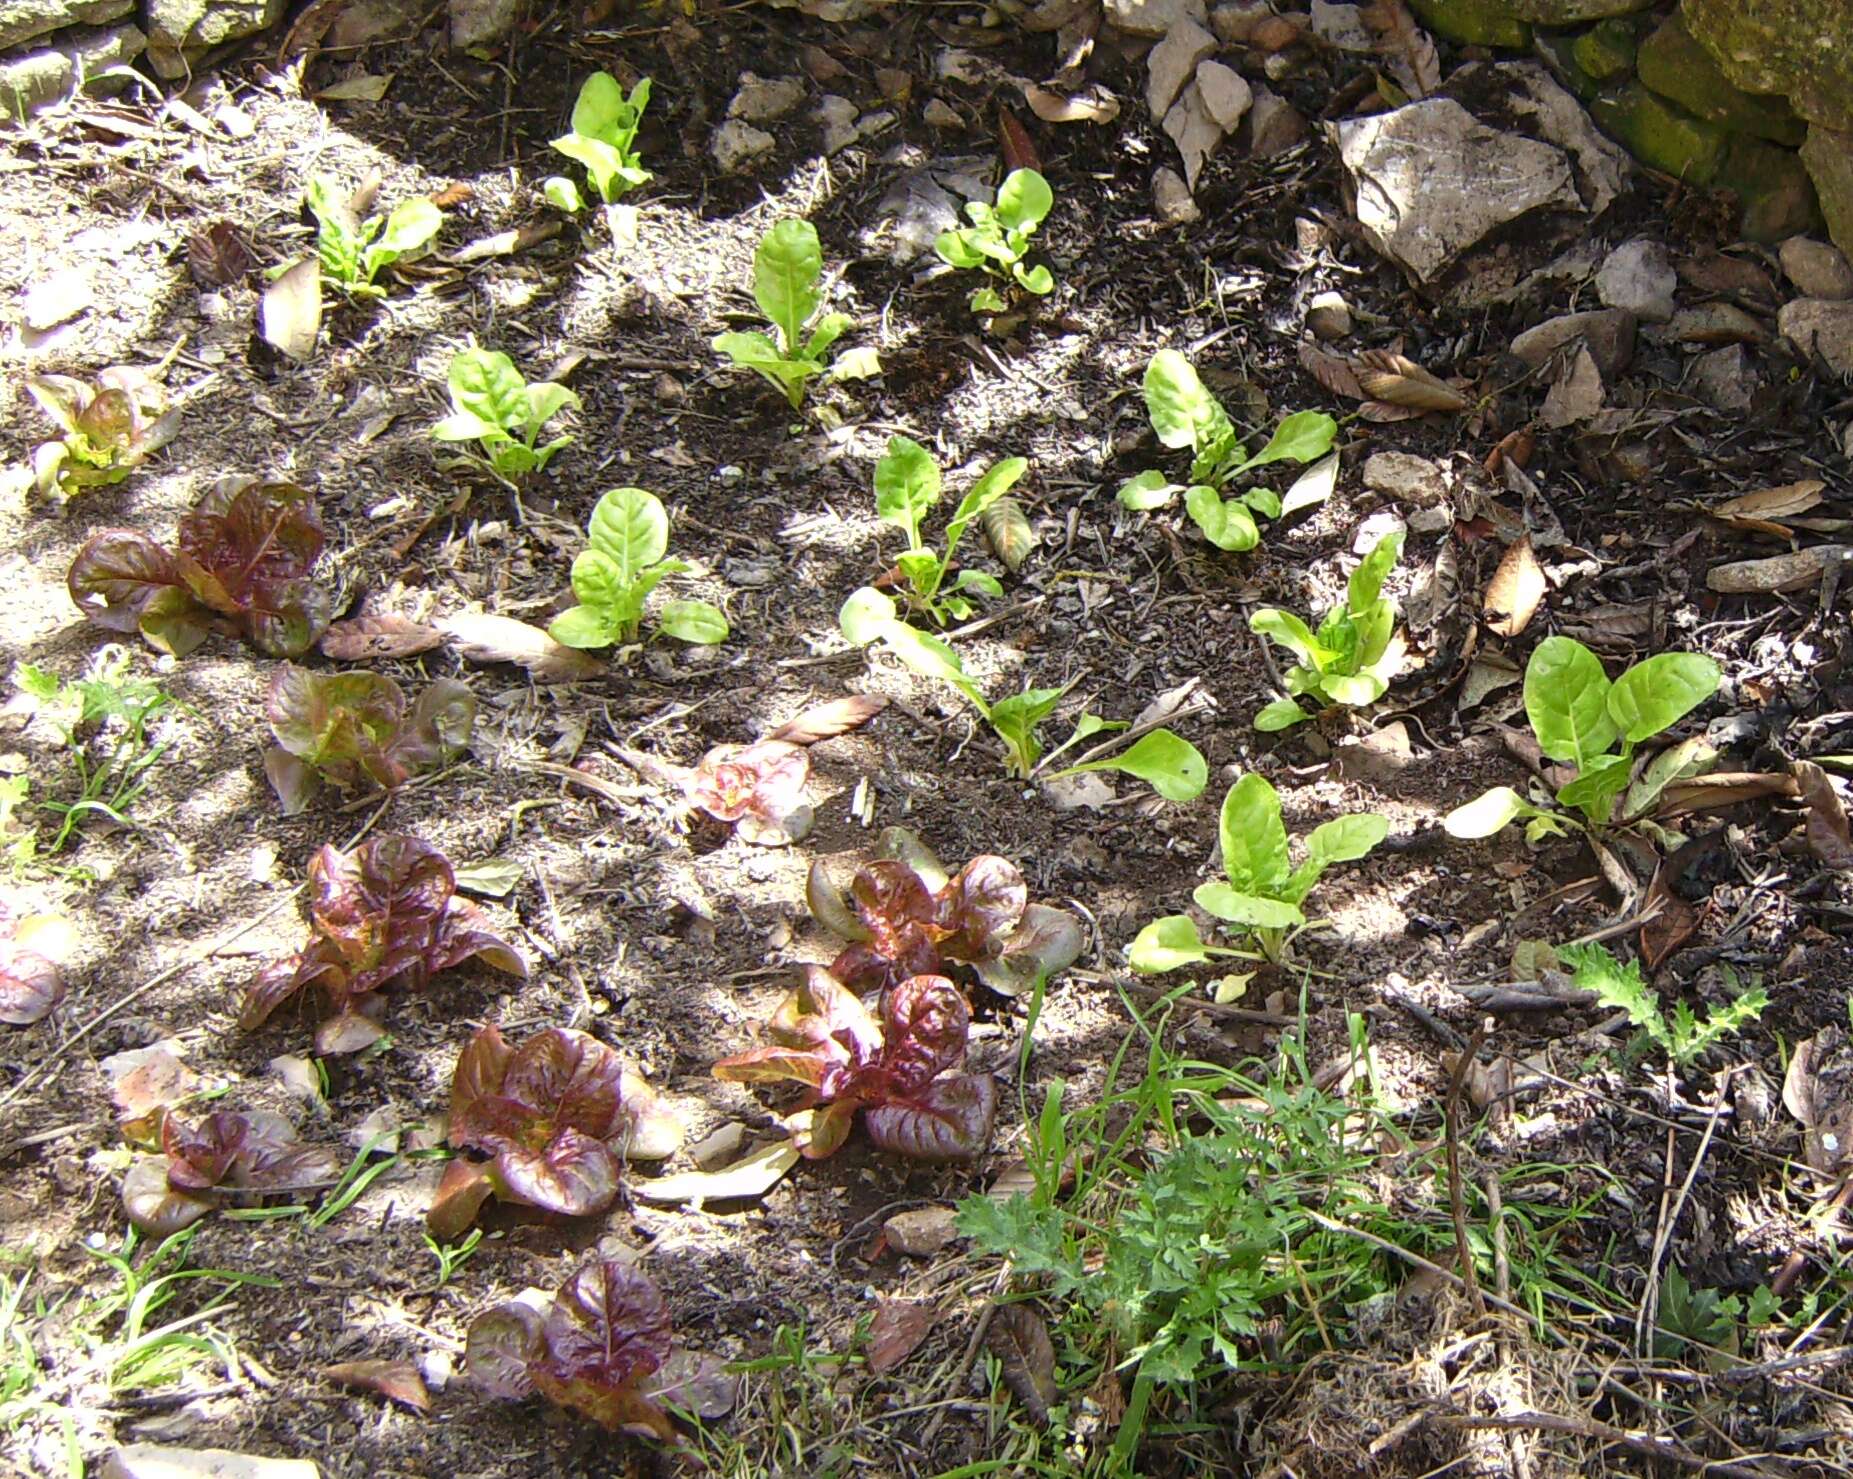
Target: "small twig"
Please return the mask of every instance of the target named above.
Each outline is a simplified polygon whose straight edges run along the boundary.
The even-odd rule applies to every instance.
[[[1491,1021],[1483,1018],[1457,1058],[1445,1101],[1445,1132],[1450,1204],[1457,1244],[1457,1252],[1463,1284],[1479,1317],[1486,1315],[1486,1300],[1478,1284],[1468,1238],[1463,1186],[1460,1165],[1458,1111],[1459,1101],[1467,1076],[1490,1029]]]
[[[965,1382],[991,1325],[997,1308],[996,1296],[1004,1291],[1009,1281],[1011,1266],[1007,1261],[998,1271],[991,1289],[991,1294],[977,1320],[967,1346],[954,1370],[948,1389],[955,1390]],[[919,1440],[919,1449],[928,1450],[944,1420],[946,1409],[942,1407],[927,1424]]]
[[[1705,1471],[1707,1475],[1736,1476],[1764,1476],[1767,1471],[1705,1457],[1668,1438],[1613,1426],[1590,1418],[1564,1414],[1531,1412],[1499,1415],[1437,1414],[1437,1420],[1449,1427],[1488,1429],[1527,1429],[1582,1437]]]

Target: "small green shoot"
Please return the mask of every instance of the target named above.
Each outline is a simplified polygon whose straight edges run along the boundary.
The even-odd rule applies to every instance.
[[[846,638],[859,648],[880,641],[914,673],[949,684],[972,703],[1004,744],[1006,771],[1014,778],[1027,781],[1045,758],[1036,728],[1054,711],[1066,689],[1027,689],[994,705],[987,701],[952,647],[940,637],[918,631],[900,619],[893,598],[869,586],[852,594],[840,612],[839,625]],[[1122,753],[1079,765],[1056,775],[1117,770],[1149,783],[1166,800],[1181,801],[1200,795],[1207,781],[1207,764],[1196,747],[1167,729],[1150,731]],[[1083,714],[1073,734],[1047,758],[1060,754],[1087,736],[1117,727],[1093,714]]]
[[[868,378],[882,372],[874,349],[849,349],[830,358],[830,350],[854,322],[848,314],[837,311],[821,312],[823,261],[817,230],[806,220],[789,218],[777,222],[756,250],[754,295],[761,312],[772,326],[776,337],[758,331],[721,333],[712,340],[711,347],[741,368],[753,371],[782,392],[794,411],[802,407],[807,383],[812,379],[835,380]]]
[[[454,1243],[442,1243],[427,1233],[424,1237],[425,1246],[438,1263],[437,1283],[440,1287],[450,1283],[469,1260],[481,1242],[484,1233],[480,1227],[473,1227],[463,1239]]]
[[[570,576],[577,603],[553,620],[548,633],[565,646],[586,650],[638,642],[648,595],[665,578],[691,569],[684,561],[665,558],[668,544],[668,517],[660,500],[642,488],[620,487],[602,494],[589,520],[589,547],[575,558]],[[664,603],[657,616],[657,630],[692,644],[707,645],[724,641],[730,630],[723,612],[705,601],[677,600]]]
[[[971,225],[942,231],[934,246],[940,258],[956,269],[982,269],[993,281],[971,293],[968,304],[974,313],[1005,312],[1013,288],[1041,298],[1053,290],[1053,276],[1045,265],[1025,268],[1030,239],[1053,207],[1053,193],[1046,179],[1034,169],[1013,170],[998,189],[995,205],[974,201],[965,206]]]
[[[1666,1053],[1676,1067],[1685,1068],[1712,1046],[1758,1019],[1770,1000],[1762,987],[1747,988],[1700,1020],[1684,1000],[1675,1003],[1670,1019],[1662,1010],[1658,996],[1646,982],[1637,961],[1620,962],[1599,943],[1559,947],[1559,959],[1573,971],[1576,987],[1594,992],[1602,1006],[1626,1012],[1630,1020],[1657,1047]],[[1737,983],[1734,975],[1727,979],[1734,988]]]
[[[306,204],[318,223],[317,248],[322,277],[355,298],[383,298],[387,292],[375,282],[380,272],[392,264],[421,252],[442,229],[444,214],[430,199],[420,196],[399,203],[386,217],[370,216],[363,219],[352,198],[339,195],[339,187],[324,176],[312,176],[305,191]]]
[[[1649,765],[1631,790],[1636,746],[1672,726],[1715,693],[1722,676],[1716,661],[1695,653],[1665,653],[1638,662],[1611,683],[1597,655],[1569,637],[1552,636],[1539,643],[1527,665],[1523,690],[1526,713],[1543,757],[1573,769],[1574,777],[1555,790],[1556,809],[1534,804],[1511,787],[1496,787],[1447,815],[1442,822],[1449,835],[1472,840],[1492,836],[1516,819],[1526,819],[1526,839],[1534,843],[1547,835],[1565,835],[1571,826],[1610,826],[1616,799],[1631,793],[1624,821],[1643,815],[1669,782],[1691,772],[1696,762],[1692,746],[1675,746]]]
[[[471,346],[453,356],[446,372],[452,412],[431,429],[433,438],[442,443],[476,443],[479,450],[460,453],[461,463],[481,468],[511,488],[528,475],[543,470],[554,455],[574,440],[569,433],[538,446],[539,436],[546,423],[565,408],[580,406],[578,395],[564,386],[548,381],[527,383],[508,355]]]
[[[1221,808],[1219,832],[1225,882],[1202,883],[1194,892],[1195,903],[1207,913],[1236,926],[1240,938],[1259,947],[1265,959],[1279,964],[1293,935],[1309,923],[1300,905],[1332,864],[1363,859],[1389,835],[1388,819],[1373,813],[1351,814],[1320,825],[1306,837],[1306,860],[1293,867],[1278,792],[1265,778],[1249,773],[1232,785]],[[1141,930],[1129,949],[1130,964],[1140,973],[1161,973],[1243,951],[1206,944],[1189,915],[1164,916]]]
[[[1311,463],[1329,454],[1338,429],[1335,420],[1323,412],[1305,411],[1286,416],[1259,453],[1250,456],[1230,417],[1185,357],[1172,349],[1155,353],[1144,374],[1144,395],[1151,423],[1162,445],[1173,450],[1188,448],[1194,453],[1186,485],[1173,484],[1157,469],[1139,474],[1120,488],[1117,501],[1130,510],[1149,511],[1169,505],[1179,491],[1184,491],[1186,511],[1212,545],[1235,553],[1255,548],[1261,539],[1255,515],[1276,520],[1323,500],[1333,485],[1325,462],[1305,474],[1284,499],[1273,490],[1256,486],[1225,500],[1230,486],[1259,468],[1280,461]]]
[[[551,141],[552,148],[584,166],[599,199],[609,205],[652,179],[651,173],[643,168],[633,143],[651,92],[651,78],[640,78],[627,99],[619,82],[610,74],[600,70],[585,80],[575,103],[569,132]],[[571,179],[555,175],[543,183],[543,192],[549,202],[571,215],[583,207],[579,191]]]
[[[1251,630],[1274,641],[1298,659],[1286,674],[1288,692],[1316,700],[1322,708],[1338,705],[1362,707],[1379,699],[1403,664],[1404,645],[1395,633],[1398,605],[1381,594],[1383,583],[1399,556],[1404,536],[1399,530],[1383,536],[1349,577],[1346,602],[1328,611],[1315,634],[1301,619],[1279,608],[1259,608],[1249,617]],[[1256,728],[1264,732],[1280,731],[1315,717],[1289,697],[1263,707],[1254,720]]]
[[[1009,492],[1028,468],[1025,458],[1009,457],[989,468],[961,499],[945,531],[946,546],[943,556],[924,544],[920,522],[941,497],[941,470],[929,450],[906,436],[891,436],[885,455],[877,463],[874,482],[878,518],[906,533],[909,547],[898,557],[897,566],[907,582],[909,606],[943,628],[952,620],[967,620],[974,609],[963,593],[972,592],[991,598],[1002,597],[1002,586],[994,576],[965,568],[947,585],[958,545],[966,529]]]

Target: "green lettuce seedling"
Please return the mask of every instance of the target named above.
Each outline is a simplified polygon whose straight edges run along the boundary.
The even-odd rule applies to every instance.
[[[923,544],[920,522],[941,497],[941,470],[929,451],[914,440],[898,435],[890,438],[886,454],[877,463],[874,481],[878,518],[906,533],[910,546],[896,561],[909,586],[909,604],[943,628],[950,619],[966,620],[973,608],[960,592],[971,591],[993,598],[1003,595],[1001,584],[990,574],[970,569],[961,570],[949,587],[944,583],[953,566],[953,556],[966,528],[1006,495],[1028,468],[1026,458],[1006,458],[984,473],[961,500],[946,528],[946,547],[943,556]]]
[[[840,612],[839,625],[845,636],[858,648],[880,641],[912,671],[950,685],[973,704],[1004,745],[1006,770],[1012,777],[1025,780],[1053,758],[1090,735],[1125,726],[1084,713],[1067,740],[1045,755],[1037,730],[1068,690],[1027,688],[992,705],[964,669],[956,651],[941,638],[917,630],[900,620],[894,600],[879,590],[865,586],[853,593]],[[1145,781],[1167,800],[1184,801],[1200,795],[1207,781],[1207,763],[1195,747],[1167,729],[1149,732],[1120,754],[1055,772],[1049,779],[1086,772],[1119,771]]]
[[[1331,865],[1365,858],[1388,836],[1389,820],[1372,812],[1344,816],[1318,826],[1307,836],[1305,862],[1292,866],[1278,792],[1265,778],[1250,773],[1236,782],[1225,796],[1220,815],[1219,840],[1226,882],[1205,882],[1194,891],[1194,902],[1208,914],[1236,926],[1243,940],[1258,946],[1264,958],[1279,963],[1292,936],[1308,924],[1301,903]],[[1214,956],[1254,956],[1248,951],[1206,944],[1191,917],[1176,914],[1147,925],[1132,942],[1128,958],[1136,972],[1159,973],[1207,961]]]
[[[478,443],[480,454],[464,452],[461,461],[483,468],[510,486],[528,474],[540,471],[558,451],[572,442],[572,435],[561,436],[544,445],[536,445],[545,423],[566,407],[580,405],[576,393],[554,382],[526,382],[507,354],[472,346],[453,355],[446,373],[453,412],[431,430],[435,440],[447,443]]]
[[[578,603],[553,619],[548,633],[564,646],[587,649],[634,643],[639,639],[647,596],[665,578],[692,568],[683,561],[665,558],[668,541],[668,519],[662,504],[654,495],[637,487],[620,487],[602,494],[588,522],[589,547],[574,560],[570,579]],[[663,604],[655,624],[660,631],[691,644],[708,645],[725,640],[730,628],[722,612],[705,601],[676,600]]]
[[[1383,583],[1399,556],[1404,536],[1400,530],[1384,536],[1350,575],[1346,602],[1329,610],[1315,634],[1298,617],[1277,608],[1260,608],[1250,616],[1250,629],[1289,650],[1298,661],[1286,674],[1289,693],[1314,698],[1323,706],[1366,706],[1380,698],[1403,663],[1404,645],[1395,634],[1398,605],[1380,594]],[[1256,728],[1265,732],[1282,730],[1314,717],[1290,697],[1268,704],[1255,718]]]
[[[1047,266],[1023,267],[1031,237],[1053,206],[1053,192],[1044,177],[1033,169],[1017,169],[1007,176],[997,192],[995,205],[969,201],[965,211],[973,225],[945,230],[936,240],[935,249],[940,258],[955,268],[984,270],[997,284],[980,287],[969,296],[972,312],[1003,312],[1009,304],[1006,295],[1013,286],[1038,297],[1051,293],[1054,281]]]
[[[1255,514],[1274,520],[1323,499],[1330,485],[1309,477],[1283,500],[1275,491],[1257,486],[1225,500],[1224,493],[1238,478],[1278,461],[1311,462],[1326,455],[1335,440],[1337,423],[1323,412],[1303,411],[1286,417],[1259,453],[1250,456],[1230,417],[1181,353],[1164,349],[1153,356],[1144,375],[1144,394],[1151,423],[1162,445],[1173,450],[1188,448],[1193,452],[1188,485],[1173,484],[1158,469],[1141,473],[1122,486],[1117,496],[1123,507],[1142,512],[1169,505],[1182,486],[1187,512],[1211,543],[1224,550],[1238,552],[1253,549],[1260,539]]]
[[[713,338],[711,347],[740,367],[753,371],[783,392],[794,410],[801,408],[808,380],[819,377],[829,380],[867,378],[881,373],[878,357],[873,349],[850,349],[829,360],[829,350],[854,323],[848,314],[835,311],[818,314],[824,297],[819,288],[823,268],[821,247],[815,228],[806,220],[790,218],[777,222],[755,252],[755,300],[776,331],[776,338],[757,332],[725,332]]]
[[[651,92],[651,78],[639,79],[627,99],[619,83],[610,73],[599,71],[587,78],[580,91],[572,115],[570,132],[551,141],[552,148],[584,166],[600,200],[608,204],[654,178],[642,168],[633,143]],[[543,193],[550,202],[571,214],[583,206],[577,188],[569,178],[555,175],[544,182]]]
[[[1570,825],[1597,827],[1610,824],[1616,799],[1629,789],[1636,746],[1662,732],[1714,695],[1722,675],[1716,662],[1699,654],[1665,653],[1636,664],[1611,683],[1597,655],[1572,638],[1553,636],[1540,643],[1528,662],[1523,689],[1526,712],[1540,750],[1547,759],[1572,768],[1574,776],[1555,790],[1555,804],[1581,814],[1535,805],[1511,787],[1496,787],[1447,815],[1442,824],[1452,836],[1475,839],[1491,836],[1513,821],[1524,817],[1528,841],[1566,833]],[[1652,792],[1656,795],[1673,776],[1667,775]]]
[[[430,199],[420,196],[400,203],[386,216],[361,219],[346,197],[339,195],[337,185],[321,175],[310,178],[305,194],[307,206],[318,222],[317,249],[323,277],[353,297],[385,297],[385,289],[376,285],[376,278],[384,268],[421,250],[438,234],[443,224],[443,213]]]

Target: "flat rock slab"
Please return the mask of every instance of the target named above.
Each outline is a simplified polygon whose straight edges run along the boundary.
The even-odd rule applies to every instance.
[[[217,1449],[191,1449],[150,1444],[134,1444],[121,1447],[106,1458],[100,1479],[319,1479],[319,1467],[311,1461],[278,1459]]]
[[[1779,311],[1778,326],[1781,334],[1805,354],[1818,354],[1831,370],[1840,375],[1853,375],[1853,303],[1807,299],[1800,299],[1787,304]]]
[[[1521,333],[1510,344],[1510,353],[1533,368],[1541,365],[1557,350],[1574,340],[1580,340],[1592,356],[1595,367],[1604,377],[1612,378],[1627,366],[1632,356],[1636,325],[1633,315],[1621,309],[1609,308],[1557,316]]]
[[[74,25],[100,25],[130,14],[137,9],[136,0],[0,0],[0,49]]]
[[[1504,133],[1481,124],[1461,105],[1449,99],[1429,99],[1377,116],[1343,121],[1332,127],[1342,161],[1353,182],[1358,220],[1375,247],[1426,282],[1443,273],[1466,250],[1499,227],[1541,208],[1583,212],[1568,159],[1559,150],[1516,134]]]

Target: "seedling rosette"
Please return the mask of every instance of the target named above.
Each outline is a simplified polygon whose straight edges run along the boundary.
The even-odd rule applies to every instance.
[[[493,1025],[479,1030],[460,1055],[451,1089],[448,1138],[454,1148],[488,1157],[464,1154],[450,1162],[427,1217],[429,1231],[442,1243],[461,1238],[489,1197],[566,1217],[590,1216],[607,1210],[616,1197],[625,1159],[661,1159],[674,1153],[683,1140],[679,1122],[663,1108],[650,1087],[611,1050],[587,1034],[566,1029],[545,1029],[512,1048]]]
[[[1298,659],[1285,676],[1290,694],[1314,698],[1323,708],[1336,705],[1362,707],[1380,699],[1404,663],[1404,644],[1395,632],[1397,605],[1381,595],[1381,588],[1400,551],[1404,535],[1399,531],[1384,536],[1351,574],[1345,602],[1329,610],[1315,633],[1294,614],[1275,608],[1260,608],[1250,615],[1250,630],[1271,639]],[[1282,730],[1314,717],[1291,697],[1267,705],[1255,718],[1256,728],[1265,732]]]
[[[810,832],[814,813],[804,794],[811,767],[806,747],[769,738],[750,745],[723,745],[708,750],[690,777],[686,792],[689,803],[721,822],[733,824],[736,836],[759,846],[783,846],[800,840]]]
[[[974,313],[1002,313],[1008,306],[1008,296],[1014,289],[1040,298],[1053,290],[1053,278],[1047,266],[1024,267],[1031,238],[1053,207],[1053,193],[1045,178],[1034,169],[1020,168],[1007,175],[998,190],[994,204],[972,200],[964,207],[971,225],[942,231],[934,245],[940,258],[954,268],[983,270],[995,285],[977,288],[969,297],[969,306]]]
[[[146,459],[171,441],[178,427],[178,411],[168,411],[165,389],[157,379],[134,367],[116,366],[99,371],[93,383],[62,375],[30,376],[25,383],[30,395],[62,429],[62,438],[35,447],[32,459],[36,485],[41,494],[66,501],[87,488],[120,483]]]
[[[809,1159],[822,1159],[841,1149],[859,1112],[870,1141],[880,1148],[926,1162],[971,1160],[988,1148],[996,1110],[997,1088],[991,1075],[954,1072],[964,1060],[970,1009],[956,986],[942,975],[911,975],[881,995],[878,1019],[850,989],[821,967],[806,966],[802,983],[782,1002],[766,1027],[772,1044],[720,1060],[712,1069],[718,1079],[743,1083],[794,1082],[805,1088],[798,1112],[788,1120],[798,1149]]]
[[[606,490],[595,506],[588,525],[589,546],[573,560],[571,586],[578,603],[558,615],[549,626],[549,634],[557,643],[577,649],[595,649],[639,641],[648,596],[664,579],[692,568],[684,561],[666,558],[669,530],[667,512],[651,492],[632,486]],[[724,641],[730,629],[723,612],[708,603],[686,599],[665,602],[656,618],[659,630],[689,643],[705,645]]]
[[[481,452],[462,452],[458,460],[462,465],[478,467],[509,487],[545,468],[554,455],[574,440],[568,433],[541,445],[538,439],[547,422],[566,408],[579,406],[579,397],[567,387],[550,381],[526,382],[508,355],[472,346],[453,355],[447,370],[447,383],[452,411],[432,428],[433,439],[448,444],[476,443]]]
[[[170,1236],[226,1204],[274,1194],[298,1195],[334,1184],[342,1169],[338,1155],[329,1147],[299,1143],[292,1127],[279,1116],[261,1110],[244,1114],[220,1110],[189,1127],[170,1111],[160,1116],[162,1155],[137,1158],[125,1176],[121,1196],[129,1220],[138,1228],[156,1237]]]
[[[389,985],[422,991],[434,975],[473,959],[525,980],[529,969],[518,949],[492,930],[479,907],[456,896],[453,870],[444,855],[421,840],[398,834],[383,834],[348,852],[324,845],[309,866],[311,940],[301,952],[266,967],[246,993],[238,1021],[243,1030],[257,1030],[285,1001],[310,988],[324,995],[330,1010],[314,1034],[318,1053],[355,1052],[381,1039],[385,1030],[376,1019],[385,1006],[380,993]]]

